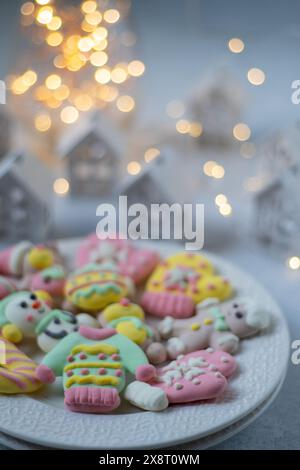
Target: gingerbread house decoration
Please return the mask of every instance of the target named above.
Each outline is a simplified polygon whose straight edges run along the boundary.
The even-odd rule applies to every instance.
[[[103,117],[92,115],[84,121],[82,120],[76,128],[72,128],[71,132],[66,134],[59,143],[58,151],[64,162],[66,175],[70,183],[70,192],[72,196],[79,197],[92,197],[112,194],[115,190],[119,177],[119,169],[121,150],[122,149],[121,138],[112,124],[107,122]]]
[[[300,181],[300,167],[299,163],[295,163],[272,181],[256,194],[255,202],[256,208],[256,226],[258,237],[265,242],[279,246],[286,249],[293,248],[299,248],[300,232],[300,199],[299,195]]]
[[[3,157],[0,163],[0,217],[1,221],[0,228],[0,240],[12,242],[23,239],[29,239],[33,241],[40,241],[45,237],[48,226],[48,213],[46,204],[42,201],[32,187],[28,183],[34,183],[34,178],[31,179],[24,177],[24,166],[23,162],[26,157],[16,152],[12,152]]]

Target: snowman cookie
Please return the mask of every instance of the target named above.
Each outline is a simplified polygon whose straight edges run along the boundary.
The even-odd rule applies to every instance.
[[[89,263],[113,262],[117,267],[120,273],[131,278],[136,284],[145,280],[151,273],[159,261],[159,256],[155,251],[148,249],[141,249],[134,246],[126,240],[120,239],[119,238],[100,240],[96,234],[91,234],[83,240],[77,251],[76,262],[79,267]]]
[[[57,344],[62,339],[69,334],[75,331],[78,331],[80,325],[84,325],[92,327],[97,327],[98,323],[93,317],[87,314],[83,313],[76,315],[69,312],[56,309],[49,312],[38,324],[35,331],[39,348],[46,353],[50,352]]]
[[[209,260],[198,254],[192,253],[181,253],[170,257],[164,261],[160,263],[148,281],[146,287],[146,291],[143,296],[141,304],[146,312],[160,317],[171,316],[175,318],[184,318],[191,317],[194,313],[195,307],[199,302],[212,297],[221,300],[225,300],[231,296],[233,290],[231,285],[227,279],[219,275],[215,274],[213,265]]]
[[[35,293],[28,291],[21,291],[12,294],[5,298],[0,303],[0,322],[1,334],[8,340],[14,343],[19,343],[23,337],[35,337],[35,328],[37,324],[50,310],[47,304],[37,297]]]
[[[227,386],[227,378],[231,376],[236,368],[236,361],[231,355],[222,351],[214,351],[211,347],[210,349],[197,351],[186,355],[179,356],[176,360],[161,368],[157,369],[157,373],[156,377],[148,382],[152,386],[160,388],[166,393],[169,403],[185,403],[216,398],[223,393]]]
[[[111,263],[104,263],[100,264],[89,264],[77,270],[69,275],[65,287],[65,296],[70,306],[74,307],[80,311],[91,313],[96,313],[101,311],[108,305],[112,303],[117,302],[122,298],[133,295],[134,290],[134,286],[130,278],[122,275],[117,270],[115,265]]]

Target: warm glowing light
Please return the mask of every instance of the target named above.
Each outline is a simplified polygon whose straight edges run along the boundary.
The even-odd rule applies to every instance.
[[[62,43],[63,39],[63,35],[59,32],[52,32],[47,36],[46,41],[49,46],[56,47],[60,45]]]
[[[141,76],[144,72],[145,70],[145,66],[142,62],[138,60],[133,60],[135,61],[131,61],[128,66],[128,70],[129,74],[135,77]]]
[[[249,139],[251,135],[251,131],[248,125],[244,123],[239,123],[235,125],[233,129],[233,135],[237,140],[241,141],[245,141]]]
[[[89,13],[94,12],[97,8],[97,2],[95,1],[86,1],[82,3],[81,8],[83,12],[88,14]]]
[[[95,79],[98,83],[102,84],[106,84],[110,81],[111,77],[110,71],[109,70],[105,68],[100,68],[102,69],[98,69],[95,73]]]
[[[176,129],[179,133],[184,134],[188,133],[190,130],[190,125],[189,121],[182,119],[178,121],[177,121],[176,125]]]
[[[47,28],[52,31],[57,31],[62,25],[62,21],[60,17],[56,16],[55,16],[51,19],[50,23],[47,24]]]
[[[158,148],[154,148],[154,147],[146,150],[144,154],[144,159],[146,163],[149,163],[155,159],[160,155],[160,151]]]
[[[127,76],[127,72],[122,68],[120,67],[116,67],[112,70],[111,75],[111,79],[114,83],[118,83],[118,84],[122,83],[126,80]]]
[[[77,55],[74,55],[67,61],[66,66],[70,71],[77,71],[81,69],[85,63],[85,58]]]
[[[60,76],[56,74],[53,74],[48,76],[45,82],[47,88],[51,90],[55,90],[61,86],[62,81]]]
[[[211,171],[211,176],[217,179],[222,179],[224,177],[225,171],[223,167],[223,166],[216,164],[218,165],[213,166],[212,170]]]
[[[46,101],[46,105],[50,108],[55,109],[59,108],[61,105],[61,101],[56,99],[54,96],[50,96]]]
[[[104,12],[104,20],[108,23],[116,23],[120,18],[120,14],[118,10],[114,9],[109,9]]]
[[[189,132],[190,136],[195,138],[200,137],[203,131],[203,127],[202,127],[201,123],[197,122],[191,122]]]
[[[167,105],[166,109],[166,113],[172,118],[180,118],[185,112],[185,106],[181,101],[175,100],[171,100]]]
[[[127,95],[122,95],[124,96],[120,96],[117,100],[117,108],[122,112],[130,112],[134,109],[135,105],[135,101],[134,100],[131,96]]]
[[[228,41],[228,47],[231,52],[236,53],[241,53],[244,49],[245,46],[243,41],[239,38],[233,38]]]
[[[67,179],[63,178],[58,178],[54,181],[53,185],[53,189],[56,194],[61,196],[65,195],[69,192],[70,186],[70,185]]]
[[[51,7],[47,6],[39,9],[37,16],[37,18],[36,18],[39,23],[42,24],[46,25],[51,22],[53,15],[53,10]]]
[[[208,176],[212,176],[212,169],[218,164],[214,161],[207,161],[203,166],[203,172]]]
[[[22,80],[28,87],[32,86],[36,83],[37,79],[37,74],[33,70],[29,70],[25,72],[22,78]]]
[[[74,98],[74,104],[78,110],[83,111],[87,111],[91,109],[93,105],[93,101],[92,99],[89,95],[85,94],[80,94]]]
[[[40,6],[47,5],[49,3],[50,3],[51,0],[35,0],[37,4],[42,5]]]
[[[103,27],[98,27],[92,34],[93,39],[98,42],[103,40],[107,38],[108,33],[107,29]]]
[[[78,118],[79,117],[79,113],[77,109],[73,106],[68,106],[64,108],[63,108],[60,114],[61,119],[64,123],[69,124],[71,124],[75,122]]]
[[[35,7],[33,3],[31,2],[25,2],[21,7],[21,14],[26,16],[28,15],[32,15],[34,11]]]
[[[96,51],[102,51],[107,48],[108,43],[106,39],[102,39],[104,40],[96,41],[98,42],[94,45],[93,49]]]
[[[291,256],[293,257],[288,258],[287,263],[288,267],[293,270],[297,270],[300,269],[300,258],[297,256]]]
[[[265,81],[265,74],[262,69],[256,68],[250,68],[247,74],[248,81],[253,85],[257,86],[262,85]]]
[[[141,169],[141,164],[139,162],[135,161],[132,161],[128,163],[127,168],[127,172],[132,175],[136,175],[140,173]]]
[[[242,156],[247,159],[253,158],[256,152],[256,147],[254,143],[249,142],[245,142],[241,144],[240,151],[241,156]]]
[[[87,52],[91,50],[92,49],[94,44],[93,40],[89,37],[82,37],[78,42],[78,49],[83,52]]]
[[[70,94],[70,90],[68,86],[63,84],[56,90],[55,90],[53,94],[55,99],[62,101],[68,98]]]
[[[64,68],[66,65],[64,56],[61,54],[57,56],[54,59],[53,63],[56,68]]]
[[[40,114],[36,116],[34,122],[35,128],[40,132],[45,132],[49,130],[51,126],[51,119],[49,115],[47,114]]]
[[[98,92],[98,97],[104,101],[107,102],[111,102],[115,100],[118,96],[119,93],[117,87],[105,85],[101,87],[100,88]]]
[[[264,183],[262,178],[258,176],[252,176],[254,177],[249,177],[248,179],[244,181],[243,185],[246,190],[250,192],[256,192],[262,189]]]
[[[217,206],[221,206],[227,203],[227,197],[223,194],[218,194],[215,198],[215,203]]]
[[[230,216],[232,212],[232,208],[230,204],[226,203],[222,205],[219,208],[219,210],[220,214],[226,217],[226,216]]]
[[[102,51],[98,51],[100,52],[95,52],[91,54],[90,61],[92,65],[100,67],[106,64],[108,57],[106,53]]]
[[[100,12],[99,11],[96,11],[86,14],[85,19],[85,21],[89,24],[93,26],[97,26],[101,21],[102,20],[102,16]]]
[[[34,93],[35,97],[38,101],[43,101],[49,98],[50,95],[51,97],[50,91],[44,86],[39,86],[35,89]]]

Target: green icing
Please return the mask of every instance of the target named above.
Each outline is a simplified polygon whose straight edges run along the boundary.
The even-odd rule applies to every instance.
[[[80,290],[76,292],[75,297],[77,299],[81,297],[83,297],[88,298],[94,294],[98,294],[102,295],[108,293],[109,291],[113,291],[117,294],[121,294],[121,288],[115,284],[113,283],[107,283],[103,285],[94,284],[92,285],[88,288],[84,290],[85,291]]]
[[[44,269],[41,274],[42,278],[44,279],[48,277],[52,279],[58,279],[56,280],[62,279],[66,276],[65,275],[63,268],[60,266],[52,266],[52,267]]]
[[[219,308],[217,307],[213,307],[215,308],[211,308],[209,312],[213,315],[215,319],[215,323],[214,325],[216,330],[219,331],[228,331],[229,329],[229,328],[226,322],[225,317],[221,312]]]

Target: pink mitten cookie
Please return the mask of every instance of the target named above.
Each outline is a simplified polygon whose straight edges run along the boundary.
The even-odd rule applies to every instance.
[[[151,273],[159,261],[159,256],[155,251],[147,249],[142,249],[134,247],[126,240],[116,238],[114,239],[99,240],[96,234],[91,234],[83,240],[77,251],[76,260],[76,266],[81,267],[88,263],[114,262],[116,265],[120,274],[130,277],[135,283],[139,283],[146,279]]]
[[[214,273],[214,268],[210,261],[197,253],[186,253],[184,252],[170,257],[159,264],[147,282],[146,289],[141,302],[142,306],[146,312],[161,317],[170,316],[176,318],[186,318],[191,317],[194,313],[196,304],[208,298],[216,298],[224,300],[232,295],[232,287],[227,279]]]
[[[155,379],[149,382],[152,386],[158,387],[166,393],[169,403],[185,403],[216,398],[223,393],[227,385],[227,378],[231,376],[236,368],[236,361],[232,356],[224,352],[219,351],[215,351],[211,348],[206,350],[193,352],[184,356],[180,356],[165,367],[157,369],[157,375]]]

